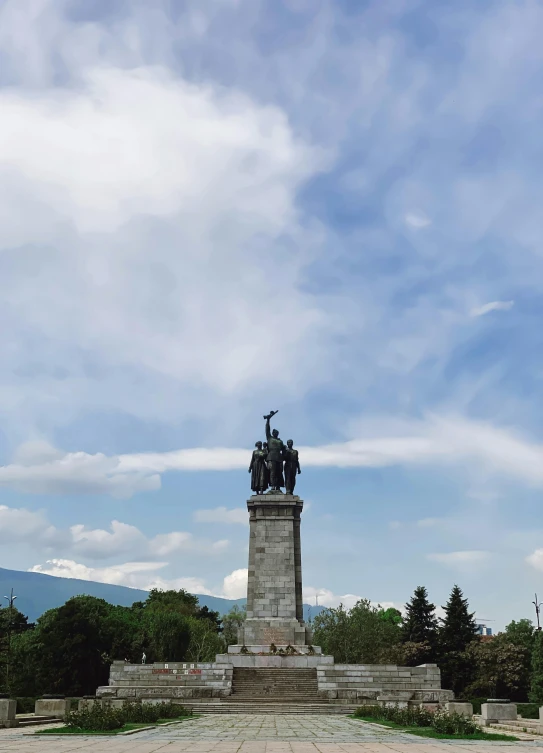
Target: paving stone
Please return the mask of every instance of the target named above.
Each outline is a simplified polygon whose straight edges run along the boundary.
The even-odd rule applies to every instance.
[[[543,739],[528,743],[501,742],[490,743],[462,741],[444,741],[421,738],[341,716],[303,715],[297,716],[232,714],[226,715],[204,716],[166,727],[160,727],[130,736],[98,737],[35,736],[31,730],[12,729],[0,730],[0,753],[159,753],[276,753],[392,753],[458,753],[459,749],[469,748],[470,753],[491,753],[492,749],[506,747],[508,753],[519,753],[529,747],[543,748]]]

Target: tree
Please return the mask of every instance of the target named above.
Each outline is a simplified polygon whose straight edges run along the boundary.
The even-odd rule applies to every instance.
[[[467,659],[472,665],[474,669],[474,680],[465,690],[466,697],[473,697],[480,696],[509,698],[513,700],[522,700],[522,690],[524,682],[524,671],[525,649],[508,641],[507,637],[504,633],[500,633],[491,640],[487,641],[475,640],[467,648],[465,653]]]
[[[324,653],[333,654],[337,663],[377,663],[387,661],[393,647],[397,645],[402,637],[400,627],[392,620],[383,619],[383,610],[378,606],[373,606],[370,601],[364,599],[357,602],[353,608],[347,611],[342,605],[336,609],[326,609],[316,616],[313,623],[315,642],[322,647]]]
[[[440,631],[440,643],[442,652],[463,652],[466,648],[477,636],[477,629],[474,614],[469,612],[468,604],[468,600],[463,598],[463,594],[458,585],[454,585],[451,592],[448,602],[444,608],[445,614]]]
[[[145,603],[145,607],[147,611],[170,611],[177,612],[184,615],[193,616],[197,613],[199,606],[197,597],[189,593],[183,589],[177,591],[173,590],[166,590],[152,589]]]
[[[447,603],[444,608],[445,614],[439,633],[439,662],[442,678],[442,686],[453,691],[457,694],[464,690],[473,677],[473,668],[465,653],[466,648],[477,636],[477,631],[474,614],[469,612],[468,603],[458,585],[454,585]]]
[[[438,629],[438,622],[435,613],[435,606],[429,602],[426,587],[420,586],[415,589],[412,599],[406,605],[406,614],[402,627],[402,641],[420,644],[427,643],[430,648],[422,663],[434,662],[437,657]]]
[[[536,632],[535,628],[531,620],[527,619],[522,619],[517,622],[513,621],[506,626],[505,631],[505,635],[508,641],[524,650],[524,669],[522,687],[520,691],[521,700],[527,699],[530,689],[530,679],[532,668],[532,657]]]
[[[190,617],[181,613],[168,609],[163,611],[157,609],[145,611],[144,628],[144,635],[148,642],[143,641],[145,651],[150,662],[175,661],[181,661],[185,659],[191,638],[191,628]]]
[[[246,618],[246,612],[245,608],[240,608],[236,603],[222,619],[222,627],[224,640],[227,646],[237,644],[238,640],[238,631]]]
[[[28,618],[23,614],[12,604],[10,606],[0,607],[0,686],[3,690],[10,691],[12,684],[14,663],[13,656],[13,648],[15,637],[20,634],[35,627],[32,623],[28,624]]]
[[[70,599],[61,607],[50,610],[40,617],[36,624],[36,640],[33,647],[36,664],[36,676],[38,692],[58,692],[68,695],[78,696],[95,692],[96,688],[107,683],[109,673],[111,637],[107,618],[114,607],[103,599],[87,596],[78,596]]]
[[[535,635],[533,646],[531,666],[531,680],[529,698],[531,702],[543,704],[543,632],[537,631]]]
[[[206,620],[212,623],[216,632],[222,632],[222,621],[220,615],[218,611],[211,610],[206,606],[200,608],[195,612],[195,617],[200,620]]]
[[[215,659],[216,654],[224,652],[226,647],[223,636],[218,632],[215,623],[209,619],[188,618],[190,623],[190,642],[187,651],[187,657],[190,661],[201,662],[209,662]]]
[[[403,621],[403,617],[400,611],[393,607],[391,607],[385,610],[381,609],[379,617],[386,622],[396,625],[401,625]]]

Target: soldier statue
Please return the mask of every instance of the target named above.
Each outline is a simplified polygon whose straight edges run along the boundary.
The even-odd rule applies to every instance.
[[[267,451],[263,450],[263,445],[262,441],[257,441],[255,444],[256,449],[253,451],[248,473],[251,473],[251,490],[258,495],[264,493],[268,487]]]
[[[289,439],[287,442],[287,446],[283,452],[284,462],[284,476],[285,480],[286,494],[293,494],[296,482],[296,475],[301,473],[298,452],[297,450],[293,448],[293,440]]]
[[[267,493],[281,494],[281,487],[285,486],[283,475],[283,453],[285,446],[279,436],[278,429],[270,430],[270,419],[279,411],[273,411],[263,418],[267,421],[265,426],[268,448],[268,454],[267,458],[268,464],[270,489]]]

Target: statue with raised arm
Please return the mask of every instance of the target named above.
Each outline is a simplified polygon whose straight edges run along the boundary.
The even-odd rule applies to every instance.
[[[266,438],[268,446],[268,454],[267,458],[268,464],[270,489],[267,493],[273,493],[278,494],[282,493],[280,488],[285,486],[283,475],[283,452],[285,447],[282,441],[279,437],[278,429],[270,430],[270,419],[279,411],[271,411],[268,415],[263,417],[266,421]]]
[[[293,448],[293,440],[289,439],[287,442],[287,446],[283,452],[284,462],[285,460],[284,469],[285,485],[287,494],[293,494],[296,482],[296,475],[301,473],[298,451]]]

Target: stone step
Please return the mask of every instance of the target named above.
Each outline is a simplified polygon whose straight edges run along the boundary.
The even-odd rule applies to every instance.
[[[280,695],[316,695],[318,690],[318,682],[316,669],[233,668],[232,692],[235,696],[239,692],[261,696]]]
[[[287,683],[267,683],[241,684],[233,683],[232,687],[235,689],[245,690],[270,689],[270,688],[277,689],[290,689],[309,692],[316,692],[318,688],[317,684],[300,685]]]
[[[501,729],[514,732],[523,732],[525,729],[527,733],[534,734],[540,734],[539,729],[539,723],[535,720],[509,720],[505,722],[493,723],[489,726],[495,729]]]
[[[268,704],[240,702],[237,703],[233,702],[226,703],[222,701],[218,703],[212,703],[184,704],[190,707],[194,713],[203,714],[213,713],[218,714],[232,713],[249,714],[260,714],[264,715],[271,714],[289,715],[298,714],[342,714],[344,715],[353,713],[357,706],[311,703],[299,703],[295,704],[291,703],[268,703]]]
[[[16,717],[16,720],[19,722],[18,727],[41,725],[46,724],[58,724],[64,721],[60,718],[49,717],[43,716],[30,716],[26,716]]]
[[[244,702],[273,703],[287,703],[291,702],[298,703],[302,703],[306,702],[311,703],[328,703],[328,699],[323,699],[316,695],[312,696],[303,696],[286,694],[281,696],[275,695],[264,696],[252,694],[234,694],[223,699],[226,703]]]

